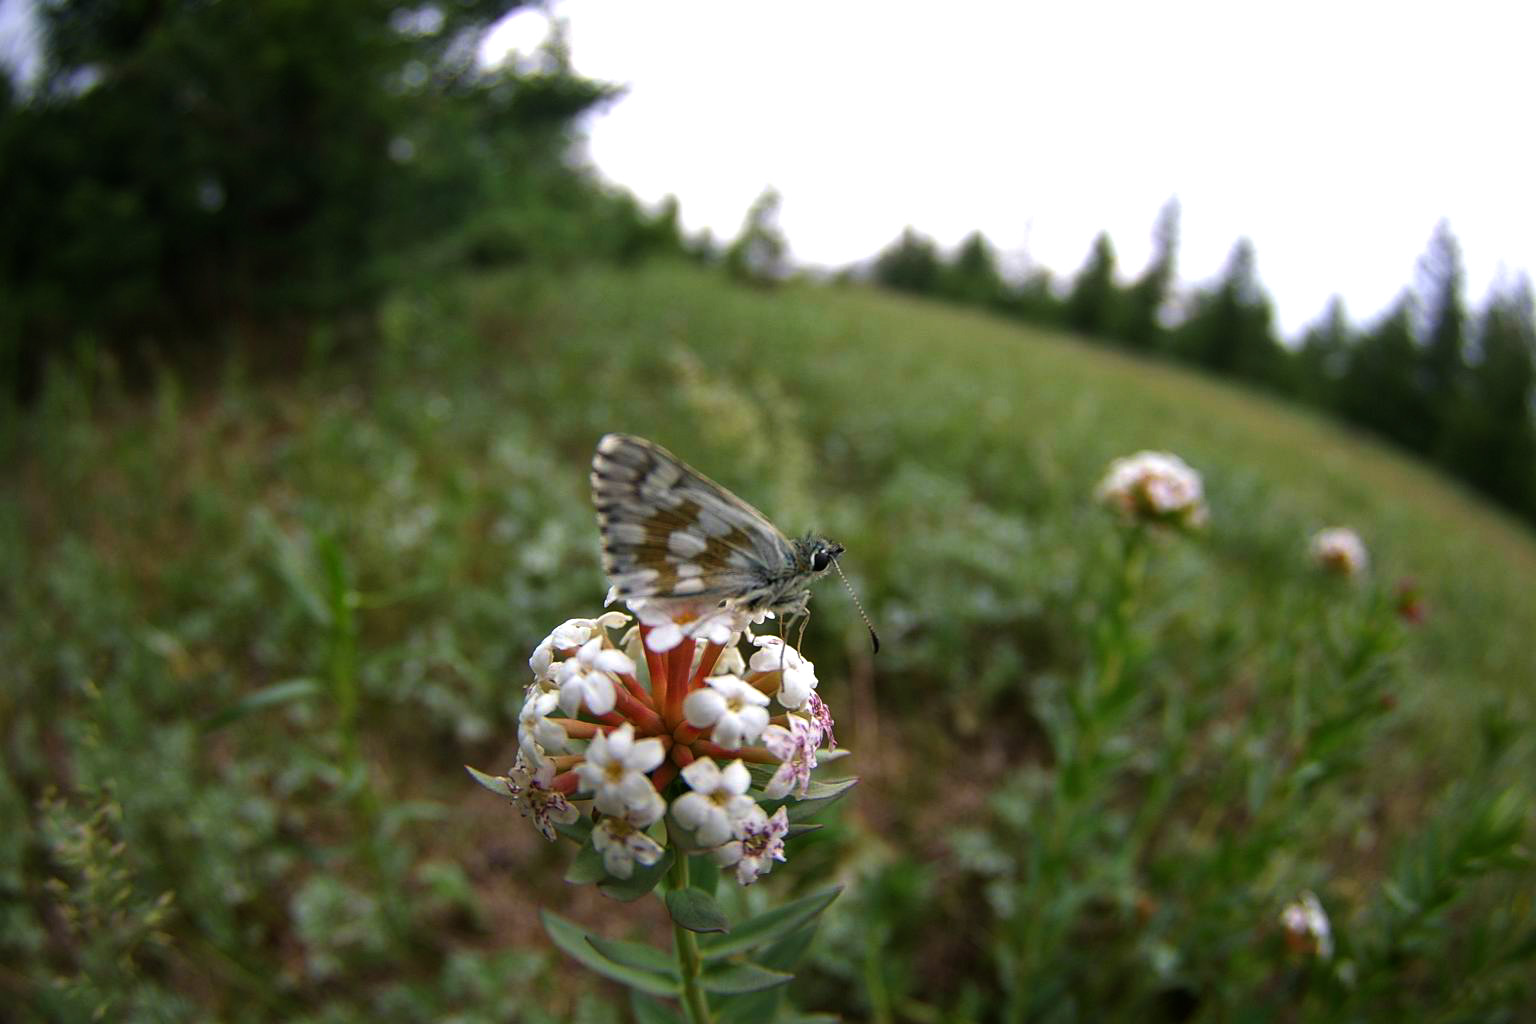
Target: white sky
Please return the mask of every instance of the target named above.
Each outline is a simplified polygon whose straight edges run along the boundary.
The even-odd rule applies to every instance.
[[[1530,105],[1536,94],[1536,3],[1499,3],[1049,3],[700,0],[555,0],[579,73],[627,86],[627,95],[590,122],[590,157],[601,173],[649,202],[676,193],[687,228],[733,237],[750,202],[769,184],[784,195],[781,222],[798,263],[836,267],[874,255],[910,223],[948,247],[979,228],[1001,249],[1069,274],[1081,265],[1097,230],[1109,230],[1128,276],[1146,264],[1156,210],[1172,194],[1183,202],[1180,272],[1187,282],[1215,276],[1238,235],[1255,240],[1262,279],[1276,299],[1284,331],[1295,334],[1338,291],[1356,322],[1376,315],[1405,286],[1438,218],[1447,217],[1463,246],[1471,299],[1479,302],[1499,269],[1536,269],[1536,142]],[[542,14],[517,13],[487,42],[486,56],[531,51],[546,32]]]

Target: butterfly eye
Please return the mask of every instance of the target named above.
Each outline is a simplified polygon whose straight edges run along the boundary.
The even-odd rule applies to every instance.
[[[823,572],[831,565],[832,557],[828,550],[823,549],[814,552],[811,558],[811,567],[814,572]]]

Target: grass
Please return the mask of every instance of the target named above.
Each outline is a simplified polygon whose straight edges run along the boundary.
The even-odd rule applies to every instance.
[[[0,993],[48,1020],[95,1012],[146,1019],[616,1020],[613,990],[589,983],[549,949],[535,922],[543,906],[622,935],[632,920],[558,880],[565,859],[465,779],[459,765],[510,762],[529,651],[552,626],[602,601],[584,469],[598,434],[621,429],[656,439],[754,502],[785,528],[835,536],[885,644],[875,660],[847,598],[824,587],[806,640],[864,783],[835,827],[804,841],[790,863],[853,882],[797,995],[803,1004],[876,1020],[1067,1019],[1369,1016],[1363,1006],[1530,1009],[1531,881],[1518,873],[1528,825],[1536,538],[1422,467],[1318,418],[1208,379],[970,313],[851,288],[734,289],[698,270],[466,278],[394,297],[377,350],[272,379],[230,363],[213,381],[184,382],[167,371],[149,396],[127,395],[100,366],[61,370],[12,432],[0,524],[6,595],[0,723],[5,729]],[[1143,447],[1174,450],[1204,473],[1213,518],[1205,537],[1154,543],[1119,704],[1092,697],[1120,538],[1091,492],[1108,459]],[[1304,885],[1318,889],[1341,931],[1337,964],[1305,967],[1274,948],[1278,908]],[[1342,522],[1362,532],[1374,561],[1365,585],[1328,586],[1304,559],[1311,531]],[[1414,629],[1391,621],[1391,588],[1408,576],[1421,587],[1428,616]]]

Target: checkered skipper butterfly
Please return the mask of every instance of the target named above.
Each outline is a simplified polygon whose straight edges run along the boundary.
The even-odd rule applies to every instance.
[[[602,540],[604,569],[613,585],[615,596],[622,599],[652,598],[696,602],[703,606],[733,606],[752,613],[772,612],[781,619],[807,615],[811,583],[836,567],[843,545],[811,535],[791,540],[755,508],[652,442],[631,435],[609,434],[600,439],[592,462],[591,485]],[[871,626],[870,634],[878,651],[878,638]]]

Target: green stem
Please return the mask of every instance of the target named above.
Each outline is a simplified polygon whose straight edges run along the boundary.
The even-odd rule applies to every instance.
[[[700,984],[701,962],[696,936],[692,931],[674,922],[675,947],[683,989],[682,1001],[691,1024],[710,1024],[711,1019],[705,994]],[[670,890],[681,891],[689,888],[689,857],[674,846],[675,857],[668,874],[667,884]]]

